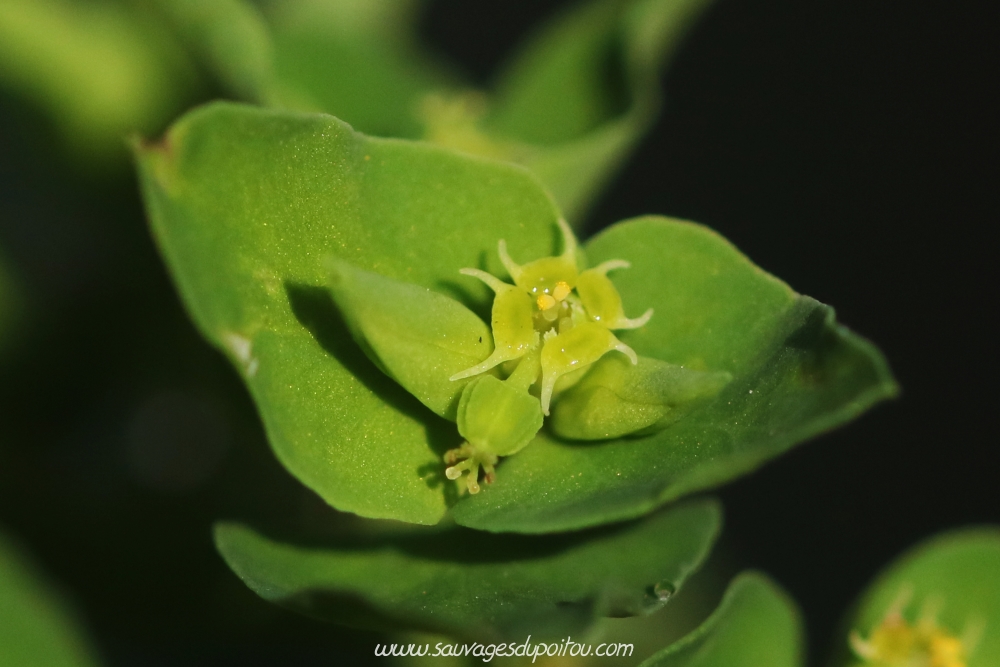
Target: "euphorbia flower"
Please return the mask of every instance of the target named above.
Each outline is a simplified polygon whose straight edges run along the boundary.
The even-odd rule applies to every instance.
[[[452,381],[474,376],[505,362],[521,358],[540,347],[541,401],[543,414],[547,415],[556,381],[564,375],[588,367],[609,351],[616,350],[626,354],[634,365],[638,362],[636,353],[612,334],[610,330],[639,328],[654,314],[652,308],[636,319],[625,318],[620,295],[606,275],[610,270],[630,267],[625,260],[612,260],[579,273],[576,239],[565,221],[559,218],[558,223],[563,234],[564,250],[560,256],[542,258],[520,266],[509,256],[504,239],[499,241],[499,257],[515,283],[510,285],[481,270],[470,268],[462,269],[461,273],[480,279],[496,293],[492,313],[492,327],[495,350],[486,360],[451,377]]]
[[[494,291],[490,335],[483,336],[483,324],[464,305],[437,293],[362,271],[340,262],[334,264],[333,294],[359,343],[377,365],[436,413],[454,421],[465,443],[445,453],[446,477],[457,481],[465,472],[468,492],[477,493],[480,467],[490,483],[499,457],[513,455],[531,442],[563,391],[568,393],[567,406],[554,415],[557,433],[575,439],[597,439],[660,428],[677,419],[677,405],[715,394],[729,380],[728,375],[685,370],[657,360],[641,359],[611,331],[642,327],[653,315],[652,309],[635,319],[626,318],[619,293],[606,274],[630,266],[625,260],[611,260],[581,272],[576,239],[565,221],[559,220],[564,245],[562,254],[519,265],[510,257],[504,241],[500,239],[498,253],[514,284],[509,284],[482,270],[467,267],[460,273],[480,279]],[[587,372],[612,351],[622,352],[621,363],[603,364],[600,372]]]

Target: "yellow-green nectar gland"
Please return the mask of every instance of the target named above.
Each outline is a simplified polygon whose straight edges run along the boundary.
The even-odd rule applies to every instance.
[[[854,652],[865,666],[878,667],[966,667],[968,657],[977,642],[982,629],[981,625],[969,624],[960,639],[937,624],[937,604],[926,603],[916,624],[910,624],[901,613],[910,593],[905,590],[889,609],[878,626],[874,628],[868,638],[863,638],[856,630],[850,633],[849,642]]]
[[[625,316],[620,295],[606,274],[612,270],[630,268],[625,260],[611,260],[581,272],[578,268],[577,242],[567,223],[562,218],[558,221],[565,245],[561,255],[542,258],[524,265],[517,264],[509,255],[505,241],[499,240],[498,255],[515,284],[509,284],[482,270],[469,268],[460,270],[462,274],[478,278],[495,292],[491,316],[495,350],[486,360],[451,377],[454,381],[479,375],[503,363],[520,360],[510,380],[516,375],[525,392],[540,382],[537,394],[542,414],[548,415],[556,384],[563,375],[588,367],[609,351],[620,351],[636,364],[637,354],[613,334],[612,330],[635,329],[647,323],[653,314],[652,308],[634,320]],[[510,455],[513,451],[496,451],[489,443],[470,441],[445,455],[448,478],[455,480],[469,470],[468,491],[478,493],[478,469],[481,465],[487,472],[486,481],[491,482],[498,455]]]

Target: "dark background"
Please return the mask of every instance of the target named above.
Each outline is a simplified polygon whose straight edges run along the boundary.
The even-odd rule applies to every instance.
[[[655,212],[696,220],[715,228],[765,269],[838,310],[839,320],[881,346],[902,386],[902,395],[836,432],[820,437],[720,491],[728,515],[721,548],[740,565],[765,570],[788,590],[804,610],[814,664],[833,646],[842,613],[879,569],[906,548],[942,529],[1000,520],[1000,446],[996,428],[997,326],[988,318],[996,308],[996,171],[997,4],[718,0],[691,34],[663,79],[667,102],[661,119],[593,211],[590,231],[626,217]],[[18,349],[0,362],[0,525],[20,539],[75,602],[108,665],[300,665],[367,660],[378,636],[323,625],[271,607],[247,592],[214,554],[209,525],[220,516],[323,513],[274,463],[236,373],[197,336],[182,310],[142,222],[144,214],[131,176],[97,177],[69,165],[45,122],[16,99],[0,96],[0,244],[28,299]],[[512,46],[537,22],[568,3],[536,0],[437,0],[423,19],[425,39],[484,85]]]

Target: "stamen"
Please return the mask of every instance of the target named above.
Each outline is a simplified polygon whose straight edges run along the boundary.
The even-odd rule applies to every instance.
[[[566,281],[559,281],[554,288],[553,293],[554,300],[560,302],[566,299],[566,298],[570,293],[572,289]]]
[[[541,294],[536,298],[536,303],[540,311],[546,311],[557,305],[557,299],[561,300],[561,298],[552,296],[548,294]],[[565,284],[564,282],[559,284]]]

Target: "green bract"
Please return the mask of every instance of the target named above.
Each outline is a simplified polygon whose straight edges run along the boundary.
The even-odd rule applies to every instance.
[[[648,410],[609,370],[580,385],[565,420],[580,427],[583,437],[605,437],[571,414],[601,392],[612,392],[623,406],[604,440],[582,444],[547,428],[496,469],[496,482],[474,497],[453,498],[440,458],[463,443],[460,431],[496,434],[478,415],[454,426],[461,406],[460,381],[449,379],[493,355],[487,323],[469,318],[466,308],[482,318],[505,303],[482,282],[462,277],[459,270],[470,267],[498,277],[507,270],[495,249],[505,239],[509,256],[523,261],[558,256],[552,233],[561,215],[536,178],[523,168],[459,154],[421,143],[366,137],[330,116],[265,111],[231,104],[214,104],[187,115],[159,143],[135,149],[153,231],[189,311],[205,336],[228,354],[247,382],[279,461],[333,506],[365,516],[434,524],[449,510],[462,525],[498,531],[539,532],[576,528],[638,516],[670,500],[743,474],[802,440],[852,418],[896,390],[878,350],[834,323],[832,311],[761,271],[722,238],[699,225],[651,216],[615,225],[581,247],[591,267],[624,260],[632,267],[597,277],[594,302],[610,317],[619,311],[606,286],[613,283],[625,314],[656,313],[644,326],[613,335],[652,364],[636,366],[659,403]],[[429,348],[426,336],[461,331],[476,337]],[[518,446],[533,426],[526,409],[520,427],[501,437]],[[495,346],[528,344],[536,331],[523,326]],[[617,437],[627,429],[669,424],[672,415],[684,417],[651,435]],[[519,287],[510,314],[536,307]],[[429,304],[422,322],[417,303]],[[350,334],[354,328],[369,357]]]

